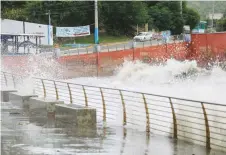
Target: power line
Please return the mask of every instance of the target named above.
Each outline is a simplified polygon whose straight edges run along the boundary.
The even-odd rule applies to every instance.
[[[75,12],[78,13],[84,13],[84,10],[83,11],[81,10],[74,10],[72,11],[67,9],[66,11],[66,8],[64,12],[62,12],[62,11],[58,13],[57,11],[57,13],[55,12],[51,13],[51,15],[59,15],[66,12],[67,13]],[[44,11],[38,11],[43,13],[37,13],[33,14],[34,16],[45,15],[46,15],[47,10],[46,12]],[[20,12],[16,14],[19,15],[25,15],[29,14],[29,12],[27,13]],[[91,9],[86,9],[85,11],[94,11],[94,8],[89,8]],[[52,11],[51,9],[50,11]],[[69,12],[70,11],[72,12]]]
[[[89,5],[77,6],[69,7],[58,9],[49,9],[52,11],[56,11],[65,10],[79,8],[92,7],[94,7],[94,3],[93,5]],[[37,12],[44,12],[42,11],[34,11]],[[47,9],[47,8],[46,7],[46,9]]]

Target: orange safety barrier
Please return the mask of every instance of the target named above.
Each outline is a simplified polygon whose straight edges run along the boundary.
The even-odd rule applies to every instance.
[[[201,64],[204,65],[211,61],[215,61],[217,60],[222,61],[226,60],[226,32],[222,32],[224,33],[219,33],[201,34],[192,34],[191,52],[189,54],[187,58],[190,59],[194,59],[198,61],[200,65]]]

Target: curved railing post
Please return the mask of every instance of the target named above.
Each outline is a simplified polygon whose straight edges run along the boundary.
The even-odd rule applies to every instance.
[[[109,51],[109,45],[107,43],[108,53]]]
[[[150,130],[150,124],[149,111],[148,107],[145,96],[142,92],[142,95],[144,103],[146,115],[146,132],[148,132],[149,134]]]
[[[70,101],[71,105],[73,103],[71,90],[68,82],[67,84],[69,93]]]
[[[204,116],[205,121],[206,133],[206,146],[209,150],[211,148],[210,143],[210,132],[208,120],[207,114],[203,103],[201,101],[201,104]]]
[[[53,80],[55,89],[56,96],[56,100],[59,100],[58,90],[56,84],[55,80],[54,82]]]
[[[124,154],[124,153],[126,142],[127,130],[124,126],[123,130],[123,134],[122,147],[120,150],[120,154]]]
[[[8,86],[7,80],[5,72],[3,72],[3,74],[5,81],[6,86]]]
[[[123,95],[121,91],[122,90],[119,90],[121,98],[123,110],[123,125],[126,125],[127,123],[126,113],[126,109],[124,100]]]
[[[13,74],[12,73],[12,77],[14,88],[16,88],[15,78]]]
[[[41,80],[43,88],[44,98],[46,98],[46,91],[44,81],[42,78]]]
[[[172,112],[173,119],[174,129],[173,127],[174,131],[174,138],[176,138],[176,140],[178,136],[177,135],[177,121],[175,112],[173,104],[171,99],[169,96],[169,100]]]
[[[84,85],[83,87],[82,85],[84,94],[85,100],[85,106],[88,107],[88,103],[86,91]]]
[[[102,99],[103,109],[103,121],[106,122],[106,106],[103,93],[102,88],[100,88],[101,95]]]

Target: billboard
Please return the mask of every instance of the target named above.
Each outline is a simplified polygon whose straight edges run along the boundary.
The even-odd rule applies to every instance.
[[[74,37],[85,36],[90,35],[90,27],[88,24],[87,26],[71,27],[56,27],[56,36],[59,37]]]

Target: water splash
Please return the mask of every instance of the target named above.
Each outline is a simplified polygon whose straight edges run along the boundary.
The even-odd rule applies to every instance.
[[[16,81],[18,91],[33,93],[33,90],[35,85],[33,77],[36,77],[50,79],[63,79],[64,75],[64,67],[55,59],[54,58],[47,55],[27,55],[22,57],[19,59],[20,56],[12,56],[8,59],[3,61],[11,61],[6,63],[6,64],[10,64],[8,66],[3,64],[1,67],[1,69],[7,72],[15,74],[22,75],[23,77],[23,82],[19,81],[21,80]]]
[[[10,62],[6,63],[7,65],[2,64],[2,71],[4,68],[4,71],[15,73],[27,76],[28,77],[37,77],[44,78],[59,79],[63,78],[63,71],[64,69],[62,65],[55,59],[46,55],[29,55],[25,56],[11,56],[10,58]],[[7,61],[9,60],[5,60],[3,61]]]
[[[224,92],[226,88],[226,72],[219,66],[215,65],[208,69],[198,67],[197,62],[195,61],[183,61],[183,62],[171,59],[164,63],[156,65],[151,65],[137,61],[134,62],[130,61],[125,61],[120,67],[116,69],[114,76],[101,78],[76,78],[71,80],[71,81],[84,84],[91,85],[99,86],[116,88],[127,89],[135,91],[140,91],[144,92],[149,93],[159,94],[172,96],[206,101],[224,103]]]

